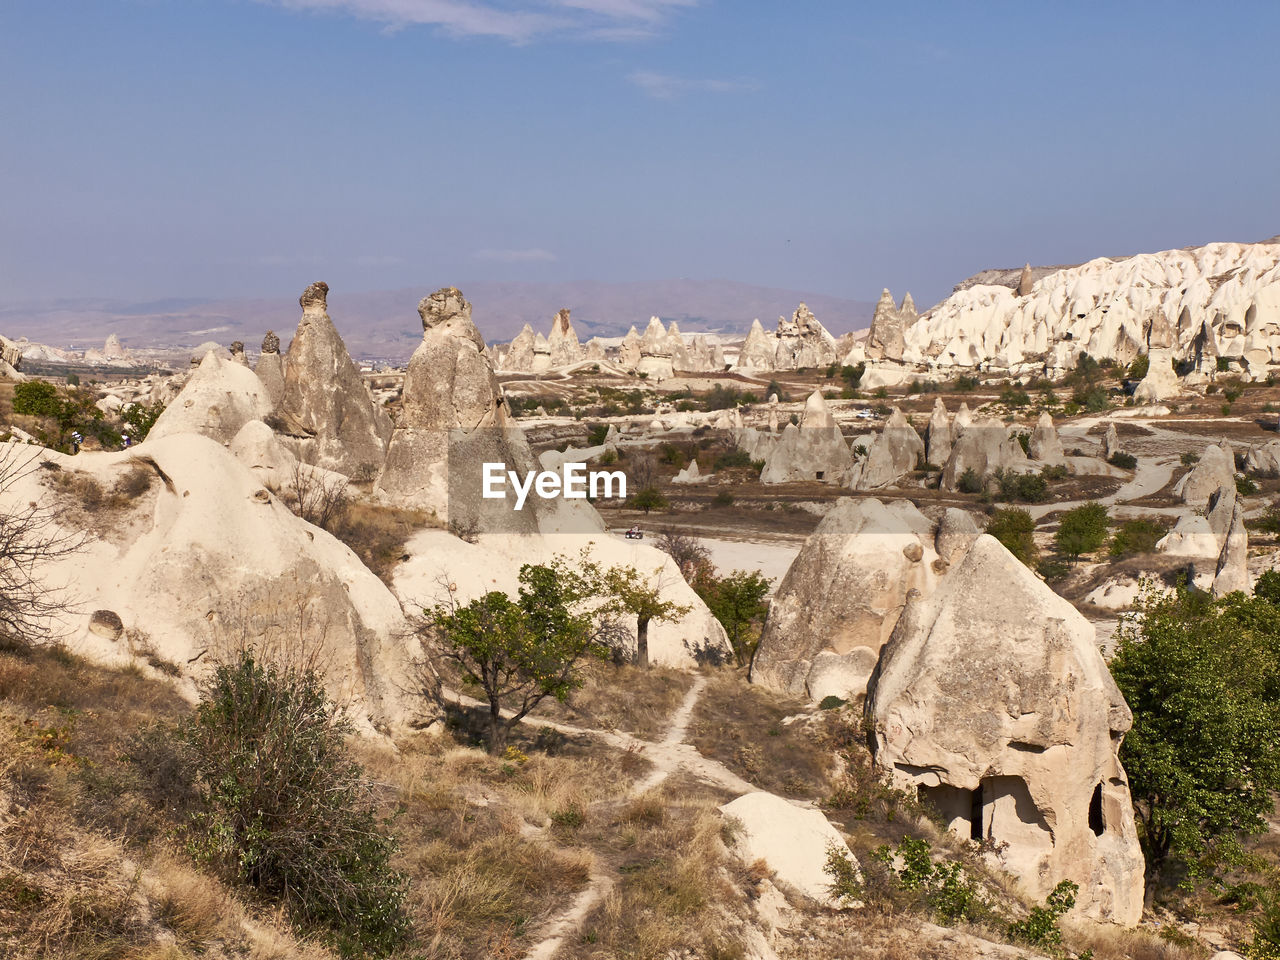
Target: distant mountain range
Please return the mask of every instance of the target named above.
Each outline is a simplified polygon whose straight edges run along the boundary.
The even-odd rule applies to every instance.
[[[875,303],[727,281],[679,279],[648,282],[606,283],[474,283],[461,287],[473,306],[473,316],[483,335],[491,342],[511,340],[525,323],[546,334],[557,310],[568,306],[579,338],[622,336],[633,323],[642,331],[651,316],[678,321],[682,330],[745,335],[755,317],[771,329],[779,315],[790,315],[803,300],[835,336],[868,327]],[[0,334],[77,350],[99,345],[114,331],[127,348],[191,347],[210,340],[225,344],[241,339],[254,351],[269,328],[288,342],[301,314],[295,298],[277,299],[173,299],[136,303],[117,300],[56,300],[0,305]],[[433,290],[424,287],[360,293],[331,290],[328,301],[330,314],[354,357],[406,359],[422,338],[416,303]]]

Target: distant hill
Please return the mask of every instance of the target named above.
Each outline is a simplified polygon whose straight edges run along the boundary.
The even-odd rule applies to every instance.
[[[556,311],[568,306],[580,338],[620,336],[633,324],[642,330],[651,315],[678,321],[682,330],[745,335],[755,317],[771,329],[779,315],[790,315],[802,299],[835,336],[867,327],[875,304],[804,291],[784,290],[721,280],[678,279],[648,282],[608,283],[474,283],[461,286],[474,308],[474,320],[489,342],[510,340],[526,322],[546,334]],[[0,305],[0,329],[6,336],[77,349],[100,345],[109,333],[117,333],[127,348],[187,347],[211,340],[224,344],[242,339],[253,351],[267,329],[274,329],[287,344],[301,314],[295,298],[272,299],[171,299],[138,303],[116,300],[62,300]],[[415,305],[435,288],[426,287],[350,294],[336,288],[329,293],[329,312],[353,355],[365,358],[406,359],[422,336]]]

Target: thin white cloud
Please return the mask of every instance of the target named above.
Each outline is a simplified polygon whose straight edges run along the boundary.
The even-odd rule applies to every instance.
[[[507,263],[524,263],[553,262],[558,259],[553,252],[540,248],[529,248],[527,249],[483,249],[476,252],[473,256],[479,260]]]
[[[735,80],[691,78],[648,70],[636,70],[627,76],[627,80],[647,94],[657,99],[670,100],[689,93],[704,92],[724,94],[748,92],[758,89],[755,84],[747,81]]]
[[[434,26],[451,35],[493,37],[516,43],[526,43],[547,36],[577,35],[606,40],[622,40],[651,35],[662,27],[673,11],[695,5],[699,0],[257,0],[291,10],[341,13],[382,23],[392,27]]]

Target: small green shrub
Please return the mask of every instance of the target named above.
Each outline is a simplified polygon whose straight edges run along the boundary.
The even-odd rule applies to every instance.
[[[731,506],[735,501],[734,495],[725,489],[716,494],[712,501],[713,505],[719,507],[724,507]]]
[[[1157,542],[1166,534],[1166,527],[1155,520],[1143,518],[1124,520],[1113,533],[1109,553],[1111,557],[1116,558],[1155,552]]]
[[[1200,459],[1199,455],[1191,452],[1186,452],[1181,455],[1180,461],[1182,465],[1190,467],[1195,465]]]
[[[1131,470],[1137,467],[1137,459],[1134,455],[1121,451],[1117,451],[1111,455],[1107,462],[1112,465],[1123,469],[1127,469]]]
[[[1239,495],[1248,496],[1258,493],[1259,488],[1255,481],[1246,476],[1238,476],[1235,481],[1236,488]]]
[[[1035,563],[1038,553],[1034,540],[1035,521],[1026,510],[1019,508],[995,509],[985,531],[1000,542],[1019,560],[1026,565],[1031,566]]]
[[[717,471],[742,467],[751,467],[752,459],[747,451],[740,449],[734,449],[720,454],[716,458],[713,463],[713,471]]]
[[[1057,547],[1064,555],[1073,560],[1099,549],[1105,541],[1109,519],[1105,505],[1097,502],[1090,502],[1066,512],[1062,517],[1054,538]]]
[[[1046,898],[1045,905],[1033,907],[1026,918],[1008,924],[1009,938],[1038,946],[1050,946],[1060,944],[1063,937],[1057,923],[1075,904],[1079,888],[1073,881],[1061,880]]]
[[[1135,358],[1130,365],[1128,369],[1128,378],[1132,380],[1141,380],[1145,378],[1149,371],[1149,355],[1143,354]]]
[[[200,806],[188,829],[190,851],[228,876],[285,905],[297,926],[327,930],[346,956],[383,955],[391,952],[407,934],[408,922],[404,909],[408,881],[389,866],[397,846],[387,821],[379,819],[373,785],[346,752],[345,739],[351,727],[313,672],[283,669],[261,663],[249,653],[217,668],[181,737],[192,758]]]
[[[983,480],[972,467],[964,470],[956,482],[957,490],[962,493],[971,494],[981,493],[983,489]]]

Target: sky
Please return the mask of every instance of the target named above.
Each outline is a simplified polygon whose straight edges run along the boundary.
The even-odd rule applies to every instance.
[[[1280,233],[1280,152],[1274,38],[1280,34],[1280,3],[1007,3],[718,0],[0,0],[0,301],[91,296],[122,298],[292,296],[314,278],[355,291],[507,280],[572,282],[720,278],[872,301],[884,286],[932,304],[968,275],[987,267],[1061,263],[1224,240],[1259,240]]]

